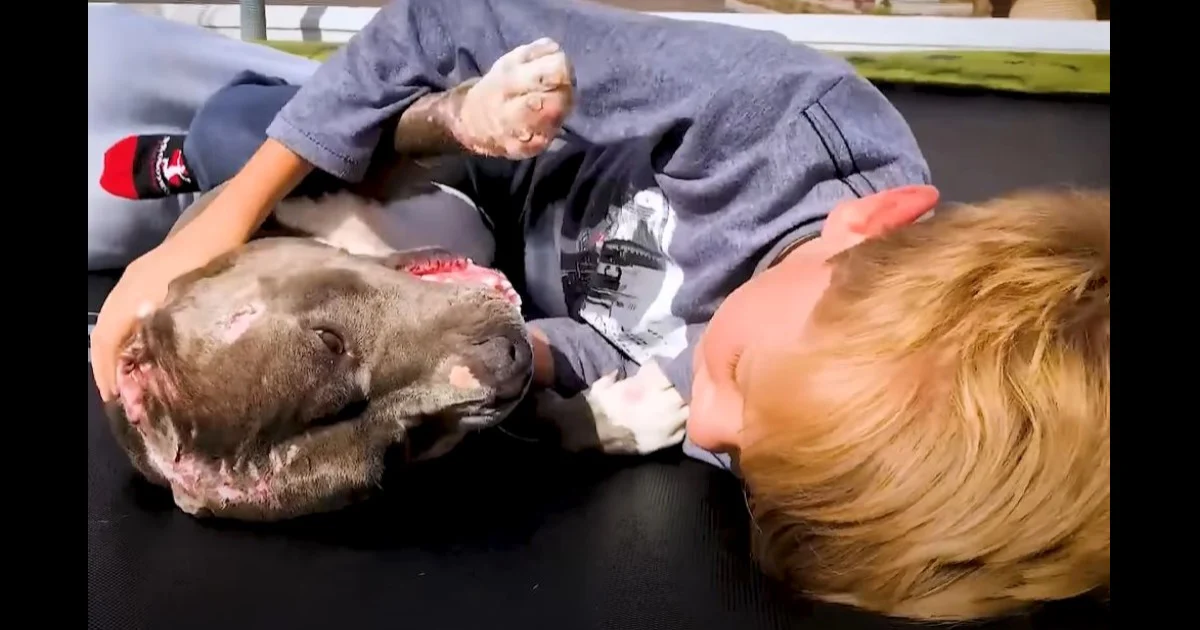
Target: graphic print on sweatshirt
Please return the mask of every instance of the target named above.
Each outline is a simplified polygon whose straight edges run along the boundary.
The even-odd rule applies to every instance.
[[[667,254],[677,222],[677,216],[660,189],[629,186],[596,224],[582,226],[574,243],[567,242],[562,260],[563,290],[572,314],[591,325],[634,361],[641,364],[653,357],[674,358],[687,347],[685,322],[671,312],[671,303],[683,282],[683,273]]]

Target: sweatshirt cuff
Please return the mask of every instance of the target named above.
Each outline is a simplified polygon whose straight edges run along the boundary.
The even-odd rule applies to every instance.
[[[369,165],[369,156],[365,159],[356,159],[330,147],[312,134],[306,132],[288,120],[281,112],[268,127],[267,135],[285,146],[318,169],[350,183],[357,183],[362,181]]]
[[[563,395],[572,395],[585,390],[593,383],[609,373],[615,372],[618,379],[623,379],[637,371],[637,366],[589,325],[566,318],[546,318],[528,321],[528,325],[539,330],[545,337],[553,360],[554,378],[553,388]]]

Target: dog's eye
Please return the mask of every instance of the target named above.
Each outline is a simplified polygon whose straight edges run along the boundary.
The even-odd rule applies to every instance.
[[[341,337],[335,333],[326,329],[317,329],[316,332],[318,336],[330,352],[339,355],[345,353],[345,344]]]

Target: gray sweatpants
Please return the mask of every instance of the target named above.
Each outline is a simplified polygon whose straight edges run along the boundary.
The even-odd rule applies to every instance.
[[[126,200],[106,193],[99,185],[105,151],[116,141],[130,134],[184,133],[198,109],[215,92],[242,70],[251,69],[301,83],[317,68],[315,62],[263,47],[250,45],[198,28],[139,13],[124,6],[88,6],[88,270],[120,268],[161,242],[182,210],[194,200],[191,194],[141,201]]]
[[[132,134],[187,133],[198,111],[241,72],[251,71],[301,85],[316,70],[317,62],[216,34],[201,28],[139,13],[124,6],[88,6],[88,270],[119,269],[161,242],[183,210],[194,201],[195,194],[184,194],[158,199],[135,201],[110,195],[99,186],[105,152],[115,141]],[[429,186],[409,187],[388,205],[390,225],[386,226],[389,244],[399,249],[415,246],[440,245],[488,265],[494,250],[491,233],[473,204],[462,196]]]

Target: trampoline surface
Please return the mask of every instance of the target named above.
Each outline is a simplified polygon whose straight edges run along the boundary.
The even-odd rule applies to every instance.
[[[198,521],[176,510],[168,493],[137,480],[109,434],[88,368],[88,624],[96,629],[386,628],[582,630],[592,628],[678,630],[786,628],[825,630],[918,627],[837,606],[797,602],[758,575],[748,557],[748,518],[738,482],[726,473],[670,453],[639,461],[568,456],[495,433],[480,434],[444,459],[387,479],[381,497],[344,512],[265,527]],[[887,91],[915,129],[946,201],[975,201],[1019,187],[1049,185],[1108,186],[1110,112],[1106,102],[1075,102],[906,88]],[[991,628],[1099,629],[1109,627],[1108,608],[1088,599],[1053,604],[1036,613],[972,627]],[[89,312],[96,311],[113,278],[89,273]]]

